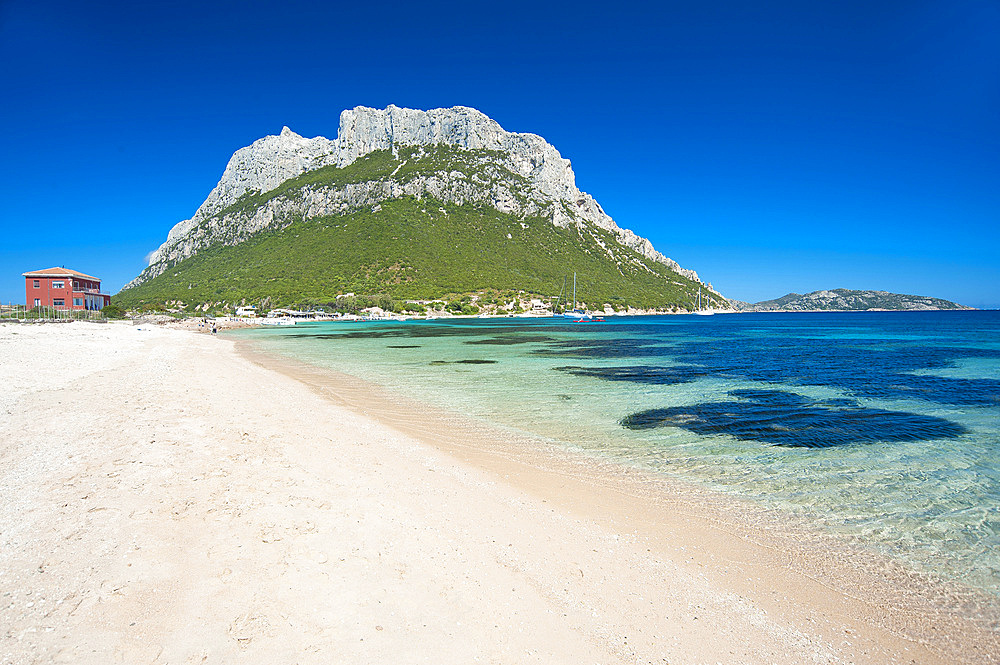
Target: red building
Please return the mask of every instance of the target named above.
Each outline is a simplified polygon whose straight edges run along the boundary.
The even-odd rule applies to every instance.
[[[55,267],[50,269],[22,273],[26,280],[26,304],[28,308],[41,306],[69,310],[100,310],[110,303],[110,295],[100,293],[100,279],[76,271],[60,267]]]

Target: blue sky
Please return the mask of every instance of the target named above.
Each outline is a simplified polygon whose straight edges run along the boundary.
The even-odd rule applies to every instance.
[[[138,273],[175,223],[190,216],[219,179],[231,152],[287,125],[304,136],[336,136],[340,110],[356,106],[429,108],[462,105],[477,107],[510,131],[539,133],[572,161],[580,188],[592,194],[619,224],[636,232],[730,297],[753,301],[824,288],[866,288],[938,296],[974,306],[1000,306],[1000,5],[995,0],[750,2],[476,3],[198,2],[140,3],[0,0],[0,195],[0,302],[23,302],[23,271],[61,265],[99,276],[112,294]]]

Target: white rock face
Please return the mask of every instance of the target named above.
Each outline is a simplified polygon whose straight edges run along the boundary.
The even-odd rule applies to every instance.
[[[150,256],[149,268],[126,288],[163,272],[169,262],[189,257],[202,247],[221,241],[232,245],[272,225],[278,211],[272,206],[258,211],[235,230],[214,216],[248,192],[266,192],[303,172],[328,165],[343,167],[376,150],[396,150],[401,147],[445,144],[472,150],[498,151],[505,168],[529,180],[533,191],[532,201],[524,206],[502,187],[488,193],[487,202],[501,212],[520,214],[546,213],[554,224],[561,226],[588,222],[614,234],[623,245],[693,280],[700,281],[694,271],[686,270],[654,249],[650,241],[618,226],[591,196],[578,190],[570,163],[551,145],[535,134],[507,132],[495,121],[476,109],[461,106],[425,111],[390,106],[383,110],[363,107],[342,111],[337,139],[304,138],[285,127],[279,135],[262,138],[233,154],[219,182],[192,217],[173,226],[165,242]],[[422,179],[397,187],[391,181],[348,187],[338,192],[306,192],[307,207],[297,212],[307,216],[345,212],[405,194],[430,194],[447,201],[483,200],[474,183],[464,182],[464,174],[454,173],[443,179]]]
[[[304,172],[336,161],[337,142],[321,137],[306,139],[284,127],[279,135],[265,137],[244,148],[237,150],[231,158],[219,182],[191,219],[180,222],[171,229],[165,243],[150,256],[150,265],[165,260],[171,249],[182,242],[197,224],[230,205],[248,191],[265,192],[275,188],[283,182]]]
[[[334,163],[338,143],[322,137],[307,139],[293,132],[286,125],[278,136],[268,136],[236,152],[230,160],[219,183],[196,212],[195,217],[203,219],[231,204],[248,190],[267,192],[287,180],[309,170]]]
[[[342,112],[338,137],[339,146],[337,162],[339,166],[346,166],[360,157],[376,150],[393,149],[399,146],[410,146],[448,144],[468,149],[501,151],[509,155],[513,171],[532,180],[543,193],[554,199],[569,200],[581,194],[575,185],[575,178],[568,160],[563,159],[556,149],[539,136],[533,134],[505,132],[498,123],[476,109],[465,107],[456,107],[426,111],[399,108],[391,105],[384,110],[360,107]]]

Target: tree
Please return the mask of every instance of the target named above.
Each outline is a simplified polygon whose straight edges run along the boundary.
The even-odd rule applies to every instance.
[[[124,311],[118,306],[113,304],[109,304],[102,309],[101,312],[104,317],[110,319],[124,319],[126,315]]]

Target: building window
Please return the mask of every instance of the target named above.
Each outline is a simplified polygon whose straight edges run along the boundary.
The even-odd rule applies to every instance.
[[[36,280],[33,280],[33,288],[40,288],[40,280]]]
[[[55,289],[63,289],[64,287],[64,282],[62,281],[53,281],[52,284],[52,288]]]
[[[40,299],[36,298],[34,300],[34,307],[39,307],[40,305]]]
[[[82,306],[84,303],[82,298],[74,298],[73,301],[73,305],[76,306]]]
[[[53,306],[57,307],[64,306],[65,306],[65,300],[63,299],[53,299]]]

